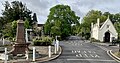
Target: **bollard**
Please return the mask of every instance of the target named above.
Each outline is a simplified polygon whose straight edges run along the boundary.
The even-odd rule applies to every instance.
[[[27,50],[26,52],[26,60],[28,60],[29,59],[28,52]]]
[[[57,53],[56,48],[57,50],[57,45],[55,43],[55,55]]]
[[[3,37],[3,46],[5,42],[5,41]]]
[[[8,60],[7,55],[7,48],[5,48],[5,62],[3,63],[7,63],[7,58]]]
[[[25,34],[26,42],[28,42],[28,36],[27,29],[24,31],[26,31]]]
[[[59,50],[59,42],[60,41],[56,40],[57,50],[58,52]]]
[[[35,47],[33,47],[33,61],[35,61]]]
[[[49,51],[48,50],[49,53],[49,59],[51,56],[51,46],[48,47]]]
[[[55,36],[56,41],[57,40],[57,36]]]

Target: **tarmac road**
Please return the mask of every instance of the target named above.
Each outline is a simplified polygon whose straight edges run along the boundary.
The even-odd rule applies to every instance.
[[[96,45],[92,43],[86,41],[80,40],[82,39],[76,36],[72,36],[68,38],[70,39],[66,41],[61,41],[60,44],[62,46],[63,50],[62,54],[57,58],[57,59],[46,62],[43,63],[119,63],[117,62],[108,55],[107,54],[106,50],[104,50],[106,49],[98,46],[100,45]]]

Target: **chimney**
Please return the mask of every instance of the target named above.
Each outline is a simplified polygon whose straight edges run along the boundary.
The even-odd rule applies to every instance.
[[[100,21],[99,17],[97,20],[97,24],[99,28]]]
[[[91,23],[91,38],[93,35],[93,23]]]
[[[91,23],[91,28],[93,28],[93,23]]]

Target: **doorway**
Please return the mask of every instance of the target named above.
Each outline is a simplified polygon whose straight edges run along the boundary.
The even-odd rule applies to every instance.
[[[110,42],[110,33],[108,32],[105,33],[104,42]]]

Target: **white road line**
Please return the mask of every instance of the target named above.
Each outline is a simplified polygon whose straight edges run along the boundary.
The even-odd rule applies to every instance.
[[[73,45],[78,45],[76,44],[75,44]]]
[[[80,50],[77,52],[80,53]]]
[[[70,61],[76,60],[78,60],[87,61],[85,60],[90,61],[99,61],[110,62],[117,62],[114,60],[110,60],[98,59],[66,59],[68,60],[72,60]]]
[[[96,55],[94,56],[99,58],[101,56]]]
[[[75,53],[77,52],[75,51],[74,51]]]
[[[91,51],[87,51],[90,53],[91,53]]]
[[[76,57],[79,57],[77,54]]]
[[[73,53],[74,53],[73,49],[72,52]]]
[[[80,57],[82,57],[82,54],[79,54]]]
[[[91,57],[95,57],[91,54],[90,55]]]
[[[85,50],[84,53],[87,53]]]
[[[87,54],[83,54],[87,57],[89,56]]]
[[[96,53],[94,50],[93,53]]]

